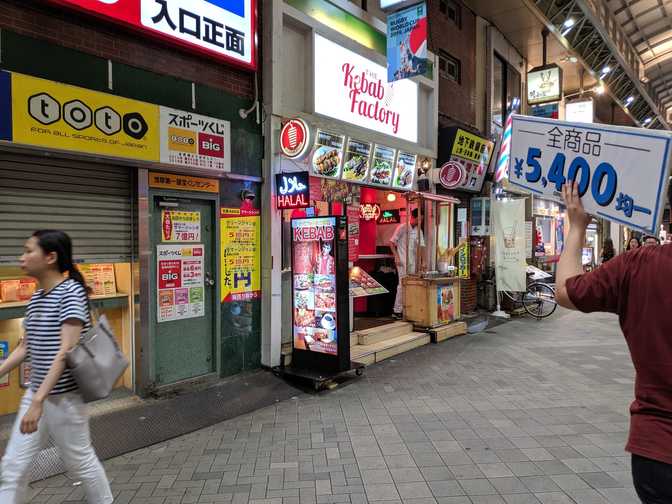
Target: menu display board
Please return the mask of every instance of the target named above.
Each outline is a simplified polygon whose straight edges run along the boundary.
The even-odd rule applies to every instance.
[[[348,140],[343,171],[342,179],[346,181],[357,182],[363,182],[365,181],[369,171],[372,143],[362,142],[351,138]]]
[[[158,323],[204,316],[204,245],[157,245],[157,285],[158,289],[157,302],[157,319]]]
[[[350,297],[360,297],[369,296],[388,293],[389,291],[385,288],[365,271],[359,267],[353,267],[350,271]]]
[[[373,164],[369,181],[371,184],[389,186],[391,183],[393,176],[393,170],[396,152],[396,150],[391,148],[379,145],[376,145],[374,151],[373,160]]]
[[[348,237],[348,259],[351,263],[357,261],[359,257],[359,244],[360,226],[359,228],[360,210],[359,205],[352,205],[347,207]]]
[[[345,141],[345,136],[329,133],[318,129],[316,135],[315,146],[313,151],[311,164],[313,175],[332,178],[340,178],[343,159],[343,152]]]
[[[335,257],[336,217],[292,219],[293,295],[293,345],[295,349],[334,355],[338,354],[337,334],[336,263]]]
[[[96,296],[113,295],[117,293],[116,288],[116,279],[113,264],[79,264],[78,268],[84,277],[87,284],[92,289],[92,294]]]
[[[408,190],[412,189],[417,159],[417,155],[407,152],[399,151],[399,153],[395,169],[395,174],[393,182],[393,187],[400,189]]]

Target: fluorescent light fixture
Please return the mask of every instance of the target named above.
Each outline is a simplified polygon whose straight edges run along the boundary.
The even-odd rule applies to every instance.
[[[608,66],[606,66],[602,69],[601,74],[601,78],[602,78],[608,74],[611,70],[612,69]]]
[[[628,106],[634,101],[634,97],[633,96],[629,96],[626,100],[625,103],[626,108]]]
[[[575,24],[575,20],[572,18],[568,18],[562,25],[564,29],[562,30],[561,34],[562,36],[566,36],[571,30]]]
[[[593,93],[594,92],[599,95],[603,94],[605,91],[605,86],[602,84],[601,84],[593,88]]]
[[[644,119],[643,124],[644,125],[650,124],[649,123],[653,120],[649,117],[648,117]]]

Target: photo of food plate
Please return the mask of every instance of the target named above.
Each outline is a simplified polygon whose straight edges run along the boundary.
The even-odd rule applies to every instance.
[[[314,293],[311,291],[296,291],[295,294],[295,308],[299,309],[314,310]]]
[[[341,156],[340,151],[332,147],[325,146],[321,146],[315,150],[312,160],[313,171],[315,174],[330,177],[338,177],[341,160]]]
[[[374,184],[389,185],[391,181],[392,175],[392,164],[388,161],[380,160],[378,159],[374,161],[374,165],[372,169],[371,174],[370,182]]]
[[[313,310],[310,310],[298,308],[294,310],[294,324],[299,327],[313,327],[315,323],[315,314]]]
[[[317,290],[324,291],[335,291],[335,275],[314,275],[314,285]]]
[[[369,160],[368,158],[358,154],[348,154],[348,158],[344,165],[342,178],[345,180],[351,180],[360,181],[365,179],[368,172],[369,164]]]
[[[333,312],[336,311],[336,296],[335,292],[315,292],[314,305],[316,310],[329,311]]]
[[[412,185],[413,177],[413,169],[409,167],[405,166],[405,164],[400,163],[397,167],[397,176],[395,182],[395,186],[399,187],[404,188],[408,187]]]
[[[298,274],[294,276],[294,288],[297,290],[305,290],[313,288],[313,274]]]

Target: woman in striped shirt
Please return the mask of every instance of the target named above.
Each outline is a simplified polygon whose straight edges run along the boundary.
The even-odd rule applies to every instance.
[[[95,453],[90,440],[89,425],[86,409],[73,377],[66,365],[65,354],[79,342],[80,335],[90,327],[87,287],[82,276],[73,264],[71,239],[62,231],[45,230],[36,232],[26,242],[20,264],[26,274],[37,279],[40,287],[32,297],[28,305],[24,322],[25,337],[0,368],[0,377],[6,375],[28,357],[31,357],[31,385],[24,395],[6,451],[2,460],[0,478],[0,504],[22,504],[26,502],[30,465],[50,436],[59,450],[67,469],[82,481],[89,504],[107,504],[114,501],[105,472]]]

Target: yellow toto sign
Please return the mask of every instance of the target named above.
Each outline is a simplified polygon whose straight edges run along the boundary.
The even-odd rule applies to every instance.
[[[12,73],[12,117],[14,142],[52,148],[150,161],[159,161],[159,107],[155,105],[19,74]]]

